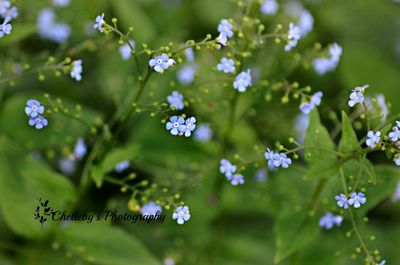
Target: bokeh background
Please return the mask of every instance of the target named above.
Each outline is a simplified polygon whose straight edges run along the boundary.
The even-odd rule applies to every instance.
[[[202,40],[207,33],[217,36],[216,28],[220,20],[237,14],[237,2],[228,0],[72,0],[67,8],[55,8],[57,19],[71,25],[71,36],[65,43],[59,44],[43,39],[37,34],[36,20],[41,9],[53,6],[51,1],[24,0],[14,2],[21,14],[14,22],[12,35],[0,39],[0,80],[18,76],[19,68],[29,63],[33,68],[42,66],[50,55],[62,61],[66,56],[84,61],[83,81],[76,82],[67,76],[56,77],[46,71],[44,81],[38,81],[38,74],[20,75],[13,84],[1,81],[0,116],[0,211],[0,264],[114,264],[161,264],[170,258],[177,264],[219,264],[240,265],[273,264],[277,246],[275,222],[279,213],[288,207],[294,208],[308,200],[315,182],[303,180],[304,168],[300,161],[298,167],[272,174],[264,181],[257,180],[254,169],[250,167],[245,171],[246,184],[236,188],[225,182],[216,199],[214,192],[221,143],[218,138],[226,123],[227,100],[231,95],[221,82],[210,82],[205,86],[179,84],[174,70],[153,77],[144,94],[143,105],[164,101],[173,89],[182,92],[190,103],[185,113],[196,115],[199,122],[210,123],[216,137],[206,144],[171,136],[160,122],[162,116],[151,117],[146,111],[135,117],[126,127],[117,142],[118,147],[128,150],[132,164],[129,170],[137,174],[136,182],[147,180],[169,189],[168,195],[178,193],[191,210],[192,219],[181,227],[171,220],[172,211],[166,211],[167,219],[164,224],[72,224],[70,228],[50,228],[43,234],[32,215],[37,196],[47,196],[54,205],[62,207],[65,200],[75,198],[84,162],[78,162],[73,174],[63,174],[59,161],[72,152],[77,138],[84,137],[90,149],[93,136],[92,129],[62,115],[52,114],[49,119],[50,126],[39,132],[28,126],[22,110],[28,98],[42,99],[45,92],[53,98],[61,98],[65,108],[73,112],[78,102],[82,107],[82,119],[94,125],[100,120],[107,120],[134,84],[134,62],[121,60],[116,39],[90,30],[97,14],[104,12],[108,20],[116,16],[123,31],[134,26],[133,38],[138,46],[145,42],[154,49],[171,41],[184,43],[187,39]],[[257,56],[246,60],[246,66],[259,68],[261,78],[272,82],[295,81],[325,93],[320,113],[329,130],[336,126],[329,117],[330,111],[347,110],[348,92],[356,86],[369,83],[368,94],[383,94],[390,105],[390,115],[399,114],[400,54],[400,2],[385,0],[310,0],[301,2],[314,16],[314,29],[299,43],[298,52],[311,48],[318,42],[324,47],[335,41],[343,47],[343,54],[336,71],[319,76],[309,67],[302,65],[289,73],[284,72],[295,59],[283,51],[282,45],[269,42]],[[278,96],[267,102],[262,91],[241,97],[238,104],[237,120],[232,133],[233,148],[227,150],[227,156],[232,157],[237,153],[252,158],[256,144],[272,145],[277,141],[285,142],[289,136],[298,136],[296,121],[299,101],[292,100],[282,105]],[[279,264],[363,264],[350,258],[358,242],[345,235],[352,228],[348,220],[341,227],[331,231],[322,231],[302,249]],[[393,202],[389,196],[366,213],[370,222],[360,224],[365,237],[375,236],[377,240],[369,241],[371,249],[379,249],[388,264],[400,264],[400,202]],[[80,208],[92,211],[111,209],[128,211],[131,194],[121,192],[119,185],[106,183],[99,189],[93,185],[80,201]],[[218,75],[213,69],[220,57],[215,51],[203,50],[195,53],[199,81],[214,80]],[[287,24],[288,19],[283,12],[271,17],[262,16],[267,32],[273,31],[277,23]],[[286,224],[289,232],[298,224],[295,219]],[[379,156],[373,156],[373,163],[387,163]],[[149,197],[164,196],[160,188]],[[145,56],[140,63],[147,64]],[[41,163],[35,162],[39,155]]]

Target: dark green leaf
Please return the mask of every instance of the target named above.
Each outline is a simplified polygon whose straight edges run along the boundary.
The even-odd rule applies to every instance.
[[[353,129],[352,124],[346,113],[342,110],[342,135],[341,140],[339,146],[339,151],[340,151],[345,154],[349,153],[358,152],[362,149],[358,142],[356,134]]]

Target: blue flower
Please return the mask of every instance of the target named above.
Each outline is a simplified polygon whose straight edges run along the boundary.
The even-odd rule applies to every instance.
[[[258,169],[256,172],[255,177],[258,182],[264,182],[266,181],[268,177],[267,170],[263,168],[262,169]]]
[[[159,214],[163,211],[162,210],[161,206],[157,205],[155,202],[151,201],[149,203],[143,206],[140,210],[141,214],[144,216],[154,216]]]
[[[182,224],[186,221],[188,221],[189,220],[191,216],[189,211],[189,207],[187,206],[180,206],[176,208],[175,211],[172,216],[173,220],[177,220],[177,223],[181,225]]]
[[[394,161],[397,166],[400,166],[400,155],[398,155],[395,159]]]
[[[65,7],[69,5],[70,4],[70,0],[53,0],[53,4],[56,6]]]
[[[368,89],[368,85],[365,85],[361,87],[356,87],[356,88],[352,90],[352,92],[349,97],[348,105],[351,107],[355,106],[357,104],[363,104],[364,102],[364,92],[367,87]]]
[[[298,41],[300,38],[300,30],[298,26],[296,26],[292,23],[289,24],[288,39],[288,43],[285,47],[285,51],[288,52],[297,45]]]
[[[105,23],[104,18],[105,14],[103,12],[102,14],[97,16],[95,20],[95,25],[94,23],[93,28],[100,31],[101,32],[103,32],[103,24]]]
[[[186,57],[189,62],[193,62],[194,60],[194,55],[193,48],[187,48],[185,51]]]
[[[167,100],[170,105],[170,108],[174,108],[177,110],[181,110],[184,108],[183,95],[176,91],[173,91],[172,94],[167,97]]]
[[[381,132],[379,131],[378,130],[375,134],[372,130],[367,133],[368,139],[366,141],[366,145],[372,148],[373,148],[378,144],[380,140]]]
[[[208,124],[200,124],[196,130],[194,134],[194,138],[196,141],[203,142],[207,142],[211,139],[213,134],[212,130]]]
[[[68,157],[68,158],[63,157],[65,158],[61,158],[58,162],[58,166],[60,170],[64,175],[69,176],[73,175],[76,169],[76,161],[72,158]]]
[[[288,168],[291,164],[292,162],[290,158],[289,159],[285,153],[280,153],[278,154],[274,154],[273,159],[273,163],[274,167],[277,167],[281,166],[283,168]]]
[[[0,16],[5,17],[5,16],[7,12],[11,6],[11,2],[7,0],[0,0]]]
[[[26,102],[25,113],[29,116],[33,118],[38,116],[39,114],[43,114],[44,112],[44,106],[42,106],[40,102],[34,99],[31,99]]]
[[[226,73],[231,73],[235,72],[235,64],[234,60],[223,57],[220,62],[217,66],[217,70]]]
[[[116,165],[115,168],[114,168],[117,173],[121,173],[122,172],[128,168],[129,168],[130,164],[130,161],[129,160],[125,160],[121,162]]]
[[[247,88],[248,87],[252,85],[252,79],[250,74],[250,70],[249,68],[246,72],[244,71],[237,75],[233,84],[234,89],[238,90],[240,92],[245,92]]]
[[[126,61],[129,60],[132,55],[131,47],[127,43],[121,46],[120,45],[119,51],[121,55],[122,59]],[[134,48],[135,46],[135,42],[133,40],[129,40],[130,45]]]
[[[396,189],[392,196],[392,201],[396,201],[400,200],[400,182],[398,182],[396,188]],[[399,164],[400,166],[400,162],[399,160]]]
[[[158,56],[157,56],[149,61],[149,66],[154,68],[153,69],[157,72],[162,73],[175,63],[175,61],[174,59],[170,59],[168,55],[164,53]]]
[[[308,10],[304,9],[300,12],[298,20],[298,25],[300,32],[300,37],[305,37],[308,33],[312,31],[314,23],[314,19],[310,12]]]
[[[233,35],[233,30],[232,32],[233,26],[228,20],[224,19],[223,18],[218,26],[218,32],[220,32],[220,33],[217,39],[219,43],[220,43],[225,46],[226,46],[227,42],[227,39],[232,37]]]
[[[264,0],[260,8],[262,14],[266,14],[271,15],[275,14],[277,11],[279,6],[277,1],[275,0]]]
[[[229,180],[232,176],[234,172],[235,174],[237,167],[235,165],[231,164],[231,162],[225,159],[222,159],[220,162],[220,169],[219,167],[220,173],[225,174],[225,175]]]
[[[334,225],[340,226],[343,220],[343,217],[339,215],[334,216],[331,212],[327,212],[323,217],[322,216],[319,222],[320,227],[322,227],[328,230],[333,228]]]
[[[172,135],[177,135],[180,133],[184,132],[186,127],[185,125],[185,121],[182,117],[178,116],[172,116],[170,119],[170,121],[166,123],[166,129],[169,130]]]
[[[87,152],[87,148],[83,138],[79,138],[77,141],[77,142],[74,149],[74,153],[73,155],[75,159],[80,160],[85,156]]]
[[[388,134],[390,135],[388,135],[391,140],[391,141],[395,142],[399,140],[400,140],[400,130],[398,126],[394,126],[392,129],[392,131]]]
[[[347,209],[349,208],[349,203],[347,198],[346,195],[342,194],[335,196],[335,200],[337,201],[337,205],[340,207],[344,207],[342,208]]]
[[[11,34],[12,26],[13,25],[9,24],[9,19],[5,19],[3,23],[3,24],[0,25],[0,37],[1,39],[4,35],[8,35]]]
[[[310,102],[304,102],[300,104],[300,110],[305,114],[309,114],[315,107],[320,105],[323,94],[320,90],[319,92],[314,93],[311,97]]]
[[[328,58],[318,58],[313,61],[313,66],[315,71],[320,75],[322,75],[328,72],[332,71],[336,68],[342,54],[342,47],[336,43],[333,43],[329,50],[329,53],[330,57]]]
[[[385,265],[386,264],[386,260],[382,260],[378,265]]]
[[[76,60],[72,62],[72,70],[70,74],[72,78],[73,78],[77,81],[81,81],[82,77],[83,68],[82,65],[82,60]]]
[[[189,65],[182,68],[177,72],[177,76],[179,80],[182,84],[186,85],[194,81],[195,77],[196,69],[196,67]]]
[[[196,124],[196,119],[193,117],[189,117],[191,118],[186,119],[185,124],[185,128],[183,132],[185,136],[186,137],[190,137],[192,132],[193,131],[194,131],[196,127],[195,122]]]
[[[56,42],[61,43],[66,41],[70,35],[71,29],[67,24],[61,23],[57,23],[55,20],[55,14],[53,10],[48,8],[41,11],[38,16],[37,26],[39,34],[42,38],[50,40]]]
[[[359,208],[361,205],[366,203],[366,199],[364,194],[361,192],[358,193],[354,192],[351,195],[349,201],[348,199],[348,204],[351,205],[353,205],[354,208]]]
[[[228,178],[228,179],[234,187],[235,186],[244,184],[244,179],[243,175],[239,174],[234,174],[234,175]]]
[[[267,149],[267,150],[264,155],[266,159],[268,162],[268,167],[271,169],[275,169],[276,167],[274,165],[274,158],[276,155],[277,154],[273,152],[273,151],[268,148]]]
[[[40,116],[32,117],[30,118],[29,123],[30,126],[35,126],[36,129],[42,129],[42,128],[47,126],[48,125],[48,121],[44,117],[39,115]]]
[[[5,20],[9,20],[10,21],[18,17],[18,11],[17,7],[13,6],[7,9],[4,9],[4,12],[1,12],[0,10],[0,16],[4,18]],[[0,4],[1,6],[1,2]]]

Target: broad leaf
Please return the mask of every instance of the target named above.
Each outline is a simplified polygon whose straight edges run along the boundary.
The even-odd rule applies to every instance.
[[[357,152],[361,150],[361,147],[358,142],[356,134],[353,129],[352,124],[346,113],[342,110],[342,135],[341,140],[339,146],[339,151],[346,154],[346,153],[350,153]]]

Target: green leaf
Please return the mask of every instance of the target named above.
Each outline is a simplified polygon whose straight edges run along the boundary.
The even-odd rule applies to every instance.
[[[372,183],[376,184],[376,175],[375,173],[373,164],[367,159],[365,158],[361,158],[360,161],[360,165],[363,171],[368,175],[369,179]]]
[[[276,240],[277,250],[275,256],[275,263],[279,263],[290,255],[304,247],[310,242],[317,236],[319,231],[318,220],[316,216],[311,217],[306,210],[297,210],[297,211],[292,208],[288,208],[282,211],[276,222],[275,230],[276,236]]]
[[[311,166],[311,173],[305,176],[307,178],[328,177],[332,177],[332,173],[336,167],[337,158],[335,152],[335,144],[333,143],[327,130],[321,123],[318,112],[315,108],[310,114],[309,122],[309,126],[306,133],[305,142],[305,158]]]
[[[86,223],[74,222],[71,225],[59,232],[59,239],[62,245],[72,253],[77,256],[94,264],[105,265],[127,265],[136,264],[157,265],[161,264],[135,237],[118,228],[113,227],[107,223],[101,222]]]
[[[34,219],[33,213],[38,203],[37,198],[42,198],[48,200],[52,208],[60,209],[65,208],[65,203],[73,198],[75,194],[72,184],[64,177],[54,172],[38,159],[33,159],[26,151],[19,148],[7,138],[0,136],[0,205],[4,220],[7,224],[16,234],[30,238],[35,238],[44,236],[46,231],[49,231],[48,227],[57,224],[49,222],[44,223],[45,229],[43,232],[39,222]]]
[[[357,152],[361,151],[361,147],[358,142],[358,140],[356,134],[353,129],[352,124],[346,113],[342,110],[342,135],[341,140],[339,146],[339,151],[346,154],[349,153]]]
[[[132,145],[124,148],[115,149],[108,154],[102,162],[98,164],[93,167],[91,176],[97,187],[101,187],[103,180],[104,176],[110,171],[119,163],[125,160],[130,160],[139,153],[139,147],[136,145]]]

